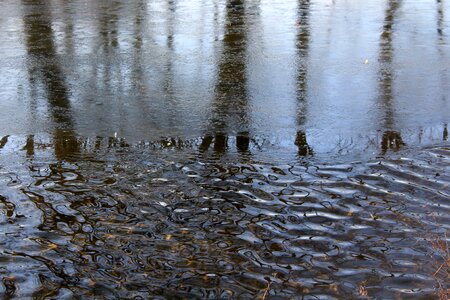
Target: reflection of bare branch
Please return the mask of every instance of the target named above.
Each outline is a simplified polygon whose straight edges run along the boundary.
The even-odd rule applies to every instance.
[[[46,89],[46,97],[51,109],[52,118],[57,127],[54,132],[54,142],[55,156],[62,160],[78,150],[78,144],[76,136],[73,130],[73,121],[70,112],[71,104],[70,106],[69,93],[65,81],[65,76],[56,53],[56,49],[52,25],[51,15],[48,2],[43,3],[39,1],[29,0],[21,0],[25,11],[23,18],[27,50],[29,56],[36,58],[35,64],[28,69],[31,83],[33,86],[36,80],[41,81]],[[38,12],[33,6],[38,4],[39,8]]]
[[[385,108],[385,128],[391,129],[393,125],[393,119],[392,102],[393,96],[392,92],[393,76],[392,64],[394,48],[393,47],[392,33],[396,12],[399,7],[397,0],[389,0],[389,4],[385,14],[385,18],[380,41],[380,56],[379,58],[381,66],[380,75],[380,86],[383,108]]]
[[[205,135],[202,139],[202,141],[199,147],[200,152],[206,152],[209,148],[211,144],[213,141],[213,137],[210,135]]]
[[[443,37],[444,15],[442,0],[438,0],[436,1],[437,5],[437,32],[439,36],[439,38],[441,41]]]
[[[162,85],[167,100],[165,104],[168,110],[174,111],[174,107],[176,107],[177,103],[175,100],[174,71],[174,67],[173,66],[175,58],[175,51],[174,47],[175,41],[176,3],[173,1],[167,1],[166,12],[166,59]],[[167,117],[167,121],[171,126],[175,125],[178,121],[178,117],[172,114]]]
[[[298,148],[298,155],[301,156],[306,156],[314,154],[312,149],[308,144],[306,138],[306,133],[305,133],[302,131],[297,131],[295,142],[295,144]]]
[[[142,34],[143,27],[143,23],[145,20],[145,18],[143,14],[146,10],[146,6],[144,2],[141,0],[137,2],[137,5],[135,15],[134,26],[135,24],[134,40],[133,44],[136,49],[139,50],[141,49],[143,42],[143,32]]]
[[[395,131],[390,131],[388,130],[383,133],[381,144],[382,154],[385,154],[388,150],[392,150],[397,151],[403,146],[405,145],[399,132]]]
[[[34,137],[33,135],[29,135],[28,137],[27,135],[26,143],[22,150],[25,150],[27,154],[27,156],[31,156],[34,155]]]
[[[72,54],[73,55],[75,51],[74,50],[74,40],[73,42],[74,34],[74,25],[73,14],[70,10],[70,1],[68,0],[63,0],[64,4],[63,15],[65,25],[64,32],[64,41],[65,49],[66,53]]]
[[[404,144],[400,132],[393,130],[394,125],[393,98],[393,89],[394,73],[392,65],[394,51],[393,46],[393,41],[392,36],[393,32],[393,28],[395,21],[395,17],[399,8],[399,0],[389,0],[388,7],[386,10],[385,15],[383,30],[380,41],[380,53],[379,60],[381,65],[380,74],[380,94],[382,102],[381,104],[385,111],[385,115],[383,119],[383,126],[386,130],[382,136],[381,147],[382,154],[385,154],[389,150],[399,150]]]
[[[228,137],[226,134],[222,133],[216,133],[214,143],[214,151],[219,154],[222,154],[226,152],[228,147]]]
[[[218,76],[215,91],[215,100],[213,103],[212,114],[209,132],[203,138],[199,150],[203,152],[207,151],[212,143],[214,146],[214,151],[219,154],[224,154],[228,148],[228,137],[229,125],[231,124],[242,130],[236,135],[236,147],[239,152],[247,152],[249,148],[250,138],[247,128],[248,127],[246,77],[246,45],[247,47],[245,4],[243,0],[228,0],[226,6],[225,29],[223,40],[223,48],[218,69]]]
[[[448,139],[448,133],[447,124],[444,125],[443,136],[443,141],[447,141]]]
[[[236,146],[238,151],[241,152],[248,152],[249,148],[250,139],[249,137],[249,133],[247,132],[240,132],[236,137]]]
[[[121,3],[117,1],[113,1],[111,2],[107,2],[107,5],[98,9],[99,14],[100,12],[99,23],[99,31],[101,35],[102,39],[102,45],[104,50],[109,54],[110,47],[118,47],[118,35],[117,37],[118,29],[118,14],[117,12]]]
[[[297,46],[299,58],[297,81],[297,112],[298,110],[297,119],[297,127],[304,127],[306,121],[307,97],[307,62],[306,64],[309,49],[310,35],[309,15],[310,7],[310,0],[299,0],[298,5],[298,9],[299,19],[297,23],[299,30],[297,36]],[[307,141],[306,133],[302,130],[298,130],[296,134],[295,144],[298,148],[298,155],[301,156],[313,155],[313,152]]]

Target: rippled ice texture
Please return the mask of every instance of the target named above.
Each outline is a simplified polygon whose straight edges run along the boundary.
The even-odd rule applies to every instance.
[[[309,162],[273,165],[242,157],[229,163],[191,150],[152,150],[149,144],[129,145],[119,139],[62,141],[53,146],[48,139],[24,139],[9,139],[2,150],[0,176],[1,274],[3,278],[2,294],[41,299],[47,296],[57,298],[80,296],[110,299],[150,296],[200,298],[238,298],[273,297],[337,298],[367,295],[382,299],[399,297],[434,298],[446,280],[445,266],[439,270],[446,253],[433,245],[444,242],[449,225],[449,184],[450,148],[434,147],[415,152],[413,159],[398,154],[390,158],[332,165]],[[58,149],[60,157],[55,160],[54,147]]]

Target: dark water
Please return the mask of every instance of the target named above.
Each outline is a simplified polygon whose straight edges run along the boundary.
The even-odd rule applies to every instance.
[[[19,297],[59,298],[78,296],[106,298],[125,298],[150,296],[193,298],[252,298],[266,296],[318,298],[358,297],[365,294],[381,299],[411,297],[425,299],[436,297],[439,285],[446,284],[446,268],[438,271],[444,253],[433,247],[433,242],[445,238],[449,228],[449,184],[450,148],[436,147],[415,151],[413,158],[393,154],[392,158],[330,165],[311,162],[275,165],[241,157],[230,163],[190,151],[153,150],[150,144],[131,146],[117,139],[68,141],[37,140],[30,137],[26,139],[9,139],[2,151],[0,180],[1,192],[1,273],[3,277],[3,294],[14,294]],[[54,151],[60,155],[60,159],[54,158]]]
[[[0,0],[0,294],[2,298],[69,299],[165,298],[324,299],[360,298],[381,299],[446,299],[449,271],[448,235],[450,220],[450,149],[447,124],[450,120],[450,8],[447,0],[300,1],[172,1]]]

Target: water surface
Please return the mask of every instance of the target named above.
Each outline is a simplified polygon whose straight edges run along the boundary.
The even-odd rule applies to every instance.
[[[450,18],[446,0],[296,1],[281,0],[271,1],[172,1],[2,0],[0,8],[0,294],[5,298],[70,299],[75,297],[105,299],[128,298],[285,298],[289,299],[396,298],[430,299],[443,297],[449,275],[445,263],[448,256],[450,149],[447,124],[450,120]]]

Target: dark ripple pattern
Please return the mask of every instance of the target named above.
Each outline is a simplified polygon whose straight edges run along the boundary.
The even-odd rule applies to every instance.
[[[48,147],[38,150],[33,156],[25,155],[24,151],[2,151],[0,158],[0,274],[2,281],[0,292],[4,297],[21,297],[70,299],[74,297],[105,299],[128,298],[210,298],[337,299],[369,296],[377,299],[406,298],[428,299],[437,297],[438,288],[446,279],[445,269],[435,273],[442,262],[442,254],[432,246],[436,239],[446,237],[450,225],[449,193],[450,148],[442,147],[425,149],[406,157],[399,154],[389,159],[331,165],[305,162],[276,166],[259,162],[226,163],[205,159],[181,159],[175,161],[154,153],[123,145],[115,148],[100,148],[84,153],[76,153],[62,160],[54,159]]]

